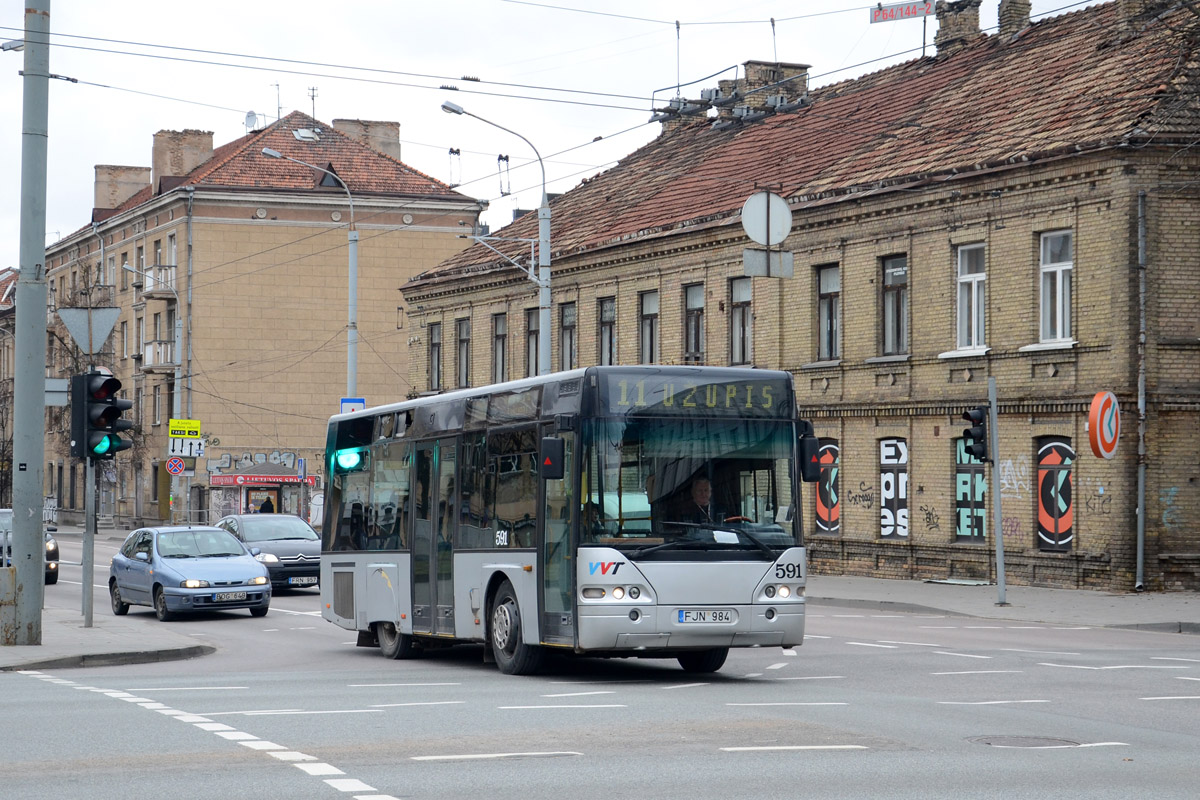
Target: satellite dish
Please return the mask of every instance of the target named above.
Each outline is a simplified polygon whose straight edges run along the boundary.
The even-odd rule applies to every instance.
[[[249,110],[246,114],[244,123],[247,128],[251,130],[257,128],[257,113]]]
[[[761,245],[772,246],[782,243],[792,228],[792,214],[786,200],[777,194],[766,192],[758,192],[748,198],[742,209],[742,224],[744,230],[751,240]]]

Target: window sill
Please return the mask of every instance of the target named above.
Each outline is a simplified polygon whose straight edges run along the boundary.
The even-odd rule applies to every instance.
[[[841,359],[834,360],[821,361],[800,365],[800,370],[814,370],[834,368],[839,367],[841,363]]]
[[[894,355],[875,357],[864,359],[864,364],[888,364],[908,362],[912,356],[908,354],[902,354],[900,355]]]
[[[1060,350],[1073,349],[1077,342],[1073,340],[1068,340],[1041,342],[1024,346],[1019,348],[1017,352],[1034,352]]]
[[[940,359],[978,358],[990,353],[991,347],[983,347],[979,348],[975,348],[959,349],[942,353],[937,356]]]

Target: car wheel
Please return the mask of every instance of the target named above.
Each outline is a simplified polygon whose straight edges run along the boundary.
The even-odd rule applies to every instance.
[[[130,608],[129,604],[124,602],[121,597],[120,591],[114,578],[110,583],[110,597],[111,607],[114,614],[119,616],[126,615]]]
[[[57,571],[51,573],[47,573],[45,579],[45,585],[52,585],[57,583],[59,575]]]
[[[492,608],[489,636],[494,658],[500,671],[505,674],[518,675],[532,674],[540,667],[543,655],[542,648],[522,642],[521,615],[518,601],[511,583],[506,580],[500,587],[495,597]]]
[[[709,650],[681,653],[677,659],[684,671],[691,673],[710,673],[715,672],[723,666],[728,654],[728,648],[714,648]]]
[[[269,608],[267,605],[262,607],[250,608],[250,614],[254,617],[263,617],[267,615]]]
[[[156,587],[154,593],[154,607],[156,615],[159,620],[164,622],[169,621],[173,618],[172,612],[168,609],[165,594],[162,587]]]
[[[400,633],[395,624],[390,622],[381,622],[376,625],[376,635],[379,643],[381,655],[389,659],[406,659],[414,657],[416,653],[413,637],[407,634]]]

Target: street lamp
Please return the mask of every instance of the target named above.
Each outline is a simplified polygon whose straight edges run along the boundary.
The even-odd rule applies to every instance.
[[[173,398],[172,417],[179,420],[183,417],[181,404],[182,398],[182,381],[181,377],[183,329],[182,324],[183,310],[180,306],[179,296],[176,289],[173,285],[159,281],[153,281],[157,284],[165,286],[175,297],[174,350]],[[172,490],[171,521],[175,523],[175,502],[179,497],[178,476],[172,476]],[[147,280],[147,273],[125,262],[121,268]]]
[[[358,234],[355,226],[353,200],[351,193],[342,178],[331,171],[281,153],[271,148],[263,148],[261,152],[264,156],[291,161],[324,173],[334,179],[347,194],[349,205],[350,219],[348,235],[349,260],[348,293],[347,389],[346,396],[351,399],[357,396],[357,345],[358,341],[357,320],[357,277],[358,269],[357,256]]]
[[[547,197],[544,163],[535,146],[525,137],[518,133],[477,115],[466,111],[459,105],[446,101],[440,106],[445,113],[469,116],[518,137],[530,146],[538,160],[542,176],[542,193],[540,206],[538,210],[539,229],[538,248],[538,269],[535,277],[532,268],[526,274],[539,287],[539,300],[538,374],[545,375],[551,372],[550,360],[551,306],[551,280],[550,276],[551,256],[551,213]]]

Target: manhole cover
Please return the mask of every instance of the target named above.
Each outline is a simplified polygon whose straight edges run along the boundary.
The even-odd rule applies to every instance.
[[[972,742],[1002,748],[1063,748],[1080,746],[1079,742],[1064,739],[1043,737],[1015,736],[984,736],[968,739]]]

